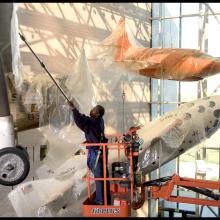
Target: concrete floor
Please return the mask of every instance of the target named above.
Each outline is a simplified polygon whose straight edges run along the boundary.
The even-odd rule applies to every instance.
[[[1,186],[0,187],[0,199],[1,197],[0,204],[0,217],[15,217],[17,216],[15,211],[14,210],[14,209],[11,204],[7,196],[11,189],[9,187]]]

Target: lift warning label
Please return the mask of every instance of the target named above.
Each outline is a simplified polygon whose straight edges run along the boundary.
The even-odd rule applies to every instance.
[[[96,214],[119,214],[120,213],[120,209],[118,208],[93,208],[91,211],[91,213]]]

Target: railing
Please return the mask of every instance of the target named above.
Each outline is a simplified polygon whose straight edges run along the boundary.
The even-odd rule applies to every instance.
[[[89,168],[87,168],[87,177],[82,178],[82,180],[87,181],[88,181],[88,198],[92,197],[91,196],[91,189],[90,184],[91,180],[99,180],[104,181],[104,205],[107,205],[107,181],[113,180],[114,181],[127,181],[129,180],[131,184],[131,192],[130,190],[131,196],[131,201],[133,201],[133,183],[134,185],[133,171],[134,170],[130,169],[130,174],[129,178],[114,178],[106,177],[107,164],[106,163],[106,150],[118,150],[118,161],[120,161],[120,158],[121,150],[125,150],[128,143],[83,143],[80,145],[87,147],[102,147],[103,151],[103,168],[104,173],[103,178],[94,178],[89,175],[90,173]],[[130,153],[128,156],[129,159],[130,157],[130,165],[131,169],[133,166],[132,153],[132,148],[130,148]],[[88,149],[86,149],[86,154],[88,157]]]

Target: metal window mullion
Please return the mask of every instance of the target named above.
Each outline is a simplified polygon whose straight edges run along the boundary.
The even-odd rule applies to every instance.
[[[209,24],[208,8],[206,4],[205,11],[205,16],[203,17],[204,21],[204,27],[202,46],[204,52],[207,53],[208,53],[208,22]],[[202,92],[204,97],[208,96],[207,95],[207,83],[208,79],[203,79],[201,83],[202,83]]]
[[[213,11],[211,6],[207,3],[202,3],[205,4],[206,8],[211,11],[211,14],[206,14],[209,15],[213,15],[218,23],[219,25],[220,23],[220,22],[216,15],[219,13],[216,13]]]
[[[161,81],[162,80],[158,79],[157,88],[157,99],[158,103],[157,106],[157,116],[160,115],[161,115],[161,110],[160,112],[161,106],[161,98],[160,94],[161,90]],[[159,41],[159,46],[162,47],[162,23],[160,19],[159,24],[158,30],[159,32],[159,36],[158,43]],[[161,16],[162,12],[162,3],[159,3],[159,16]]]
[[[150,106],[150,121],[152,121],[152,99],[153,101],[152,97],[153,93],[152,92],[152,81],[153,81],[151,77],[150,79],[150,104],[149,102]],[[150,44],[150,48],[152,48],[153,43],[152,38],[153,40],[153,20],[150,19],[151,27],[151,35]],[[151,217],[151,200],[146,201],[148,202],[148,217]],[[153,14],[153,3],[151,3],[151,18]],[[147,180],[150,180],[151,178],[151,174],[147,174]]]
[[[181,48],[182,44],[182,3],[180,3],[180,11],[179,26],[179,48]],[[178,84],[179,84],[178,91],[178,106],[182,105],[181,104],[181,81],[179,81]],[[176,166],[177,172],[179,175],[180,165],[180,156],[178,156],[176,160]],[[179,196],[179,186],[177,186],[177,196]],[[178,210],[179,208],[179,204],[177,201],[176,206]]]
[[[190,14],[178,16],[173,16],[167,17],[169,16],[165,17],[166,16],[162,17],[163,16],[159,17],[149,18],[151,20],[158,20],[173,19],[177,18],[192,17],[196,17],[205,16],[205,14],[199,13],[195,14]],[[220,15],[220,11],[219,13],[215,13],[215,14],[210,13],[206,14],[209,16],[210,15],[215,15],[213,16]]]
[[[200,25],[198,31],[199,36],[198,39],[197,45],[198,49],[202,50],[203,46],[204,32],[205,22],[204,24],[205,19],[204,21],[205,16],[199,16],[199,23]],[[201,98],[201,83],[199,80],[197,83],[197,98]],[[202,14],[204,15],[205,14],[205,10],[203,8],[203,3],[199,3],[199,9],[201,13]],[[196,216],[199,216],[200,214],[199,209],[200,209],[199,205],[195,205],[195,210]],[[196,157],[195,159],[196,161],[199,157],[199,151],[197,147],[196,152]],[[196,165],[195,175],[195,179],[197,179],[197,167]],[[199,199],[199,195],[200,194],[196,193],[196,198]]]
[[[162,20],[160,20],[159,23],[159,37],[158,42],[159,40],[159,44],[162,48]],[[161,99],[161,81],[162,80],[158,79],[157,90],[158,100],[160,103]],[[162,9],[163,3],[159,3],[159,14],[160,18],[162,14]],[[159,200],[156,201],[156,205],[155,209],[157,210],[157,214],[156,212],[157,216],[159,212]],[[157,108],[157,117],[159,112],[159,116],[160,114],[161,105],[162,104],[158,103]],[[159,179],[160,176],[160,167],[156,170],[156,174]]]
[[[219,157],[219,182],[220,180],[220,148],[218,149]],[[218,207],[218,216],[220,216],[220,207]],[[220,194],[220,189],[219,192]]]
[[[157,97],[158,102],[157,109],[157,116],[160,115],[161,115],[161,81],[162,80],[158,79],[157,90],[157,95],[158,99]],[[159,33],[159,40],[158,38],[159,45],[162,49],[163,45],[162,34],[162,22],[160,19],[159,24],[159,29],[158,27],[159,31],[158,29]],[[159,6],[159,14],[160,18],[162,14],[162,7],[163,5],[162,4],[164,3],[160,3]]]

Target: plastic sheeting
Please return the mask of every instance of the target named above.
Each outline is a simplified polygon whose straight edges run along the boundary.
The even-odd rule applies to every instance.
[[[220,125],[220,95],[215,95],[193,101],[182,105],[175,110],[167,113],[163,116],[151,122],[140,130],[138,134],[144,141],[142,148],[139,153],[138,164],[139,168],[144,175],[154,170],[167,162],[172,160],[192,147],[200,143],[204,140],[212,135],[219,129]]]
[[[45,83],[41,80],[42,76],[32,81],[30,94],[35,98],[37,93],[40,101],[38,105],[40,108],[40,121],[39,119],[40,130],[48,141],[49,143],[49,151],[47,156],[44,161],[44,164],[54,170],[64,162],[71,154],[75,154],[80,148],[80,143],[84,141],[84,135],[73,122],[72,113],[64,98],[58,89],[50,81],[49,76]],[[95,97],[92,85],[91,76],[88,70],[88,66],[86,62],[85,52],[83,51],[77,62],[73,67],[73,72],[65,77],[65,79],[59,79],[60,84],[69,98],[75,102],[81,113],[88,114],[91,108],[96,104]],[[39,171],[37,175],[41,175]]]
[[[46,209],[45,206],[62,196],[68,191],[69,198],[66,197],[65,205],[69,203],[71,199],[77,199],[78,196],[82,191],[85,186],[81,181],[82,177],[87,173],[86,164],[86,156],[82,155],[78,155],[70,158],[53,174],[51,174],[50,178],[42,179],[34,181],[30,181],[23,184],[21,184],[8,194],[8,196],[16,212],[19,217],[24,216],[28,216],[37,217],[43,214],[43,211],[45,215],[46,210],[49,212],[48,215],[52,215],[50,209]]]
[[[21,88],[24,106],[27,106],[27,111],[31,111],[31,106],[36,105],[39,112],[39,122],[40,130],[48,142],[49,148],[49,152],[44,162],[48,166],[54,169],[61,165],[70,155],[78,151],[80,147],[79,145],[84,139],[83,133],[73,124],[72,113],[64,98],[52,81],[45,73],[33,75],[30,71],[28,74],[24,74],[23,81],[26,82],[25,87],[28,82],[28,88],[26,89]],[[71,74],[64,76],[54,76],[66,93],[70,99],[74,99],[81,112],[88,114],[90,109],[96,104],[92,84],[91,77],[88,71],[88,67],[86,61],[85,53],[84,50],[75,65],[73,65],[73,71]]]
[[[15,83],[17,88],[20,88],[21,84],[22,86],[23,78],[22,65],[20,53],[18,37],[19,35],[18,21],[17,14],[17,9],[18,9],[16,4],[13,4],[13,8],[11,22],[11,38],[12,62],[12,67],[13,73],[15,77]]]

